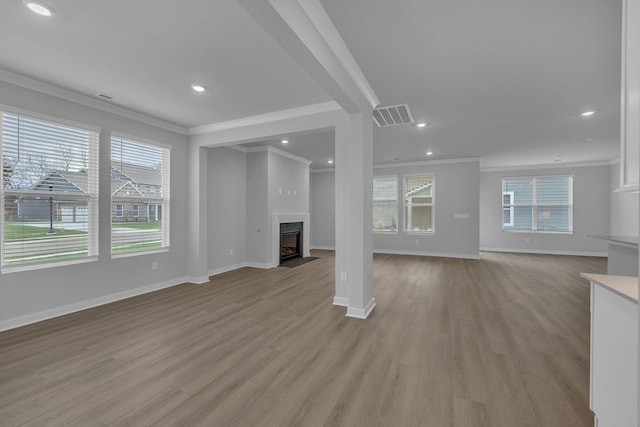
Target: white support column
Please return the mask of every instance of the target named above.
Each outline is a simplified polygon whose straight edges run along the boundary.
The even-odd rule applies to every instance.
[[[373,295],[372,214],[371,190],[372,186],[372,118],[371,111],[360,114],[350,114],[345,122],[336,126],[336,292],[334,304],[347,306],[347,316],[366,319],[375,306]]]
[[[188,267],[187,275],[192,283],[200,284],[208,281],[208,273],[207,262],[208,258],[207,231],[207,193],[206,189],[207,175],[207,150],[195,144],[190,144],[188,150],[188,182],[189,186],[188,201],[189,210],[188,215]]]

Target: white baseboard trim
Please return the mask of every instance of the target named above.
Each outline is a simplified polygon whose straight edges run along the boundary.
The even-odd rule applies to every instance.
[[[72,313],[103,305],[125,299],[182,284],[189,282],[189,278],[183,277],[154,284],[96,298],[43,311],[11,319],[0,321],[0,331],[3,331],[50,319]]]
[[[424,256],[435,257],[458,258],[465,259],[480,259],[480,254],[459,254],[451,253],[429,252],[414,251],[394,250],[374,249],[373,252],[383,254],[408,255]]]
[[[332,304],[338,306],[348,307],[349,303],[349,299],[345,297],[340,297],[334,296]]]
[[[479,250],[489,252],[503,252],[520,253],[535,254],[558,255],[584,256],[601,257],[608,257],[608,253],[604,252],[594,252],[572,251],[541,250],[525,249],[503,248],[481,247]]]
[[[242,262],[240,263],[234,264],[209,270],[208,273],[209,276],[213,276],[231,271],[248,266],[248,262]]]
[[[334,251],[335,249],[335,247],[331,246],[311,246],[311,250],[317,249],[318,250],[330,250]]]
[[[202,276],[198,277],[194,276],[189,276],[185,278],[186,282],[197,285],[207,283],[209,280],[209,276]]]
[[[363,309],[354,308],[352,307],[348,307],[346,316],[356,318],[362,319],[366,319],[376,305],[375,298],[371,298],[371,299]]]
[[[268,269],[277,267],[269,263],[263,263],[247,262],[246,265],[248,267],[259,268],[264,269]]]

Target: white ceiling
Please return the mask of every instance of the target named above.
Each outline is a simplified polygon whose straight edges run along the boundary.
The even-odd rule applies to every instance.
[[[558,154],[563,163],[608,160],[617,157],[619,130],[621,0],[565,0],[561,2],[511,1],[484,1],[406,0],[390,2],[363,0],[320,0],[383,105],[408,103],[415,118],[431,123],[423,130],[409,125],[374,130],[374,162],[427,160],[425,151],[434,150],[433,159],[481,157],[483,167],[551,164]],[[29,13],[20,0],[0,1],[0,68],[91,96],[100,92],[128,101],[127,107],[187,128],[327,101],[329,95],[233,0],[173,0],[46,0],[58,13],[50,21]],[[333,154],[333,132],[318,132],[302,136],[285,147],[276,139],[267,142],[314,161],[313,167],[322,167]],[[188,85],[197,81],[209,88],[204,95],[193,94]],[[589,108],[598,112],[588,119],[578,114]]]
[[[553,163],[553,155],[561,155],[564,162],[581,162],[611,159],[617,156],[619,134],[621,0],[565,0],[557,2],[522,0],[498,1],[404,0],[400,1],[342,0],[320,0],[383,105],[408,103],[416,120],[426,120],[432,124],[422,130],[409,126],[374,129],[374,161],[380,163],[400,157],[402,161],[424,160],[427,149],[433,150],[435,158],[482,157],[482,167]],[[578,115],[587,109],[596,109],[599,113],[586,120]],[[587,138],[597,138],[596,142],[587,142]]]
[[[331,100],[320,87],[234,0],[107,0],[45,0],[57,12],[51,20],[31,13],[20,0],[1,0],[0,9],[0,68],[91,96],[101,92],[128,102],[127,107],[184,127],[192,127],[306,105]],[[196,81],[209,89],[203,94],[196,94],[189,87]]]

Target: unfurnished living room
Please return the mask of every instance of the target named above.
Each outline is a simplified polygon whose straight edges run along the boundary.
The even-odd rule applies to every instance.
[[[375,0],[107,0],[3,0],[0,4],[0,146],[3,168],[0,206],[0,426],[597,426],[638,427],[638,283],[640,124],[640,0],[495,1]]]

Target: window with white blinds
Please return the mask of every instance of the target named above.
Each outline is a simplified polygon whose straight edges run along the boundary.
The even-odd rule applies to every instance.
[[[11,112],[0,112],[0,150],[3,166],[3,180],[0,200],[2,215],[0,219],[1,264],[3,269],[22,266],[33,268],[33,264],[69,263],[95,256],[98,252],[98,131],[50,121]]]
[[[404,199],[405,213],[404,217],[405,225],[405,231],[416,233],[430,233],[434,232],[434,216],[435,202],[434,175],[410,175],[404,177]]]
[[[507,178],[502,179],[502,226],[504,231],[520,231],[556,233],[572,233],[573,193],[573,176],[544,176],[542,177],[529,177]]]
[[[397,232],[398,210],[398,180],[397,176],[378,176],[373,178],[373,232]]]
[[[169,219],[170,197],[170,149],[161,146],[114,135],[111,140],[111,193],[112,209],[111,220],[112,224],[111,233],[112,255],[135,253],[157,250],[169,247],[170,225]]]

